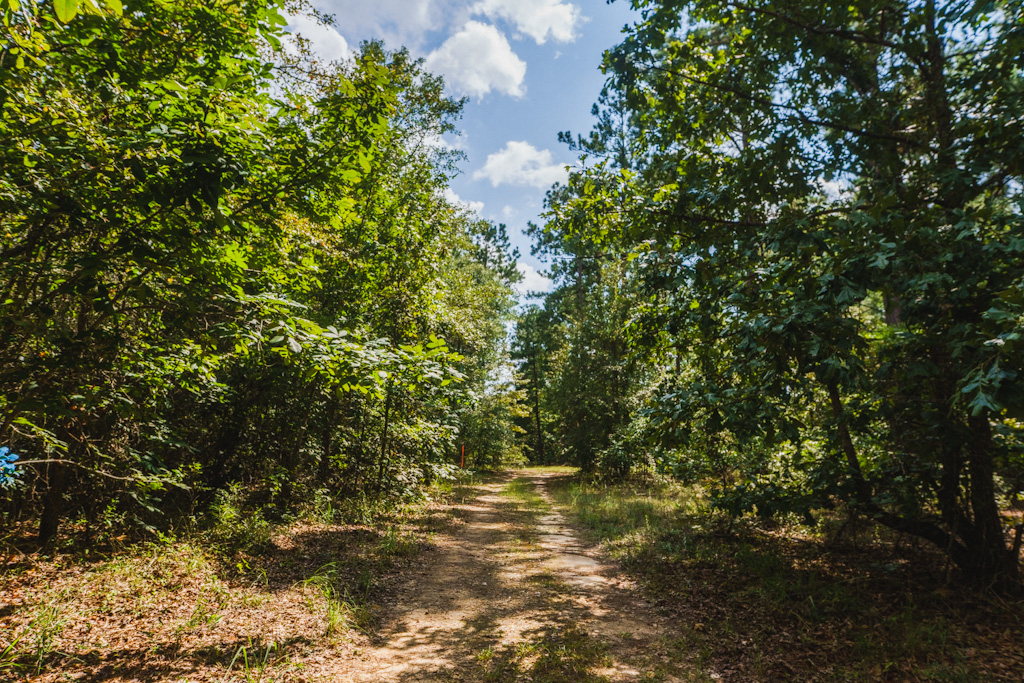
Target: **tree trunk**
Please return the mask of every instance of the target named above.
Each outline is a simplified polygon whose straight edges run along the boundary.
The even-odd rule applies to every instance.
[[[387,459],[389,421],[392,398],[392,389],[389,383],[386,394],[383,429],[381,441],[381,451],[379,461],[379,467],[377,485],[377,492],[381,492],[383,485],[383,481]]]
[[[544,464],[544,443],[540,412],[539,395],[540,389],[539,384],[537,362],[537,355],[535,351],[533,358],[532,366],[533,382],[534,404],[534,411],[536,427],[537,451],[538,464]]]
[[[1019,563],[1007,543],[996,499],[993,468],[991,426],[986,412],[969,418],[968,422],[972,437],[968,451],[967,467],[970,478],[970,500],[974,523],[975,534],[968,540],[971,562],[967,570],[970,579],[979,584],[1001,588],[1019,585],[1021,577]]]
[[[334,444],[334,437],[336,425],[339,400],[335,394],[329,401],[324,427],[321,438],[321,448],[322,452],[319,464],[318,477],[319,482],[323,484],[327,482],[330,472],[330,464],[333,456]]]
[[[947,530],[929,521],[912,519],[893,513],[874,502],[871,484],[864,478],[849,428],[838,386],[834,383],[828,385],[831,408],[837,424],[837,436],[855,486],[857,507],[876,521],[895,530],[928,540],[943,550],[971,582],[977,585],[1005,591],[1016,591],[1021,589],[1020,563],[1006,541],[996,502],[993,472],[991,429],[986,415],[969,418],[971,437],[967,466],[971,481],[971,507],[973,523],[957,515],[956,510],[942,509],[944,524],[954,524]],[[947,462],[940,488],[940,508],[945,508],[952,502],[955,506],[955,493],[951,496],[947,491],[955,486],[958,470],[953,463]],[[948,469],[952,463],[955,469]]]
[[[67,469],[64,465],[57,463],[51,463],[48,467],[48,475],[47,489],[44,499],[44,506],[40,518],[38,538],[41,545],[49,545],[56,541],[63,505],[63,496],[66,486]]]
[[[213,489],[220,489],[225,487],[231,478],[231,468],[238,445],[247,422],[248,406],[255,403],[255,399],[248,393],[246,384],[237,394],[230,409],[229,415],[221,421],[220,433],[209,449],[210,465],[204,473],[208,470],[207,483]]]
[[[583,279],[583,269],[582,258],[577,254],[576,261],[576,280],[577,314],[582,319],[583,304],[584,300]]]

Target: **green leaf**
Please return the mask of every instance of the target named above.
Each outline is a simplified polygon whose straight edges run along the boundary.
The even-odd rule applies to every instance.
[[[68,23],[78,14],[80,7],[80,0],[54,0],[54,9],[58,19],[64,23]]]

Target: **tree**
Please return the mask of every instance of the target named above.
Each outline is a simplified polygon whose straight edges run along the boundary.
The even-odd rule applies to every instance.
[[[5,4],[0,59],[0,137],[0,260],[0,443],[23,456],[14,466],[3,463],[5,484],[11,469],[27,474],[10,494],[13,508],[39,514],[41,540],[54,540],[61,517],[74,512],[90,523],[113,508],[144,526],[175,503],[174,487],[222,488],[244,480],[285,505],[295,483],[334,484],[341,493],[367,487],[406,493],[447,464],[473,382],[483,382],[503,344],[515,265],[502,229],[472,218],[444,198],[458,158],[432,142],[452,129],[462,103],[443,96],[443,84],[406,53],[368,42],[350,61],[327,65],[282,47],[284,21],[278,0],[175,0],[155,3],[106,3],[102,12],[91,2]]]
[[[580,236],[579,225],[587,225],[598,234],[618,233],[623,227],[616,175],[609,180],[601,175],[607,164],[601,162],[594,173],[585,171],[572,174],[568,185],[554,187],[547,195],[547,223],[541,228],[533,225],[529,232],[538,240],[533,253],[555,260],[550,272],[557,287],[546,296],[543,308],[528,309],[519,321],[515,354],[520,364],[520,380],[528,391],[533,408],[533,442],[537,457],[550,450],[545,459],[573,463],[592,473],[630,417],[632,396],[648,380],[643,355],[629,354],[624,333],[633,300],[634,277],[625,252],[617,245],[595,243]],[[608,214],[594,208],[613,207]]]
[[[519,372],[516,383],[524,392],[529,411],[529,425],[521,424],[522,433],[530,435],[524,438],[532,462],[536,464],[548,464],[555,461],[550,442],[550,414],[541,406],[546,404],[546,391],[549,374],[550,358],[561,338],[550,319],[549,310],[533,305],[526,308],[518,317],[511,352],[512,360],[517,364]]]
[[[991,436],[1024,408],[1024,393],[1016,380],[1022,368],[1022,144],[1018,131],[1023,117],[1021,7],[1016,3],[857,2],[832,5],[804,2],[634,2],[644,17],[606,58],[610,86],[630,108],[640,161],[629,183],[629,228],[617,234],[580,220],[570,230],[599,244],[626,242],[642,264],[647,292],[633,328],[637,339],[652,340],[668,330],[668,346],[684,351],[687,371],[666,382],[650,413],[664,444],[701,444],[700,457],[739,474],[720,481],[718,502],[734,510],[811,512],[844,501],[882,524],[933,541],[978,583],[1013,585],[1020,579],[1019,563],[998,511],[1004,491],[994,473],[1006,456]],[[581,191],[574,202],[597,216],[602,209]]]

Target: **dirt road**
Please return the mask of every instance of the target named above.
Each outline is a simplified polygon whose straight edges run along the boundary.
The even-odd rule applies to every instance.
[[[692,680],[694,676],[681,674],[669,654],[674,639],[670,626],[595,548],[582,543],[554,504],[545,488],[555,473],[527,471],[495,477],[471,488],[457,511],[459,522],[435,538],[434,548],[421,556],[422,562],[405,584],[399,586],[373,646],[360,652],[350,675],[353,681],[567,681]]]

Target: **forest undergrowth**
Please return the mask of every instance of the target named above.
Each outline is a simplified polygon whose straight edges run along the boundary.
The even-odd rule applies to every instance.
[[[0,545],[0,576],[6,595],[0,617],[0,632],[11,635],[0,646],[0,679],[41,681],[84,680],[299,681],[331,675],[337,665],[359,654],[374,626],[391,585],[430,541],[431,535],[451,521],[446,503],[460,490],[450,482],[436,484],[415,501],[369,502],[337,509],[327,497],[315,497],[301,512],[278,524],[267,523],[259,509],[241,508],[241,498],[223,498],[212,526],[146,541],[114,539],[105,547],[75,542],[73,533],[57,550],[33,552],[27,530],[14,529]]]
[[[862,522],[835,515],[813,530],[795,522],[766,523],[749,516],[735,520],[708,511],[699,489],[642,478],[619,484],[594,484],[566,477],[552,481],[551,490],[593,540],[598,540],[643,585],[660,610],[676,619],[687,635],[676,644],[731,680],[953,681],[1018,680],[1024,661],[1018,644],[1023,623],[1021,601],[965,590],[944,567],[939,551]]]

